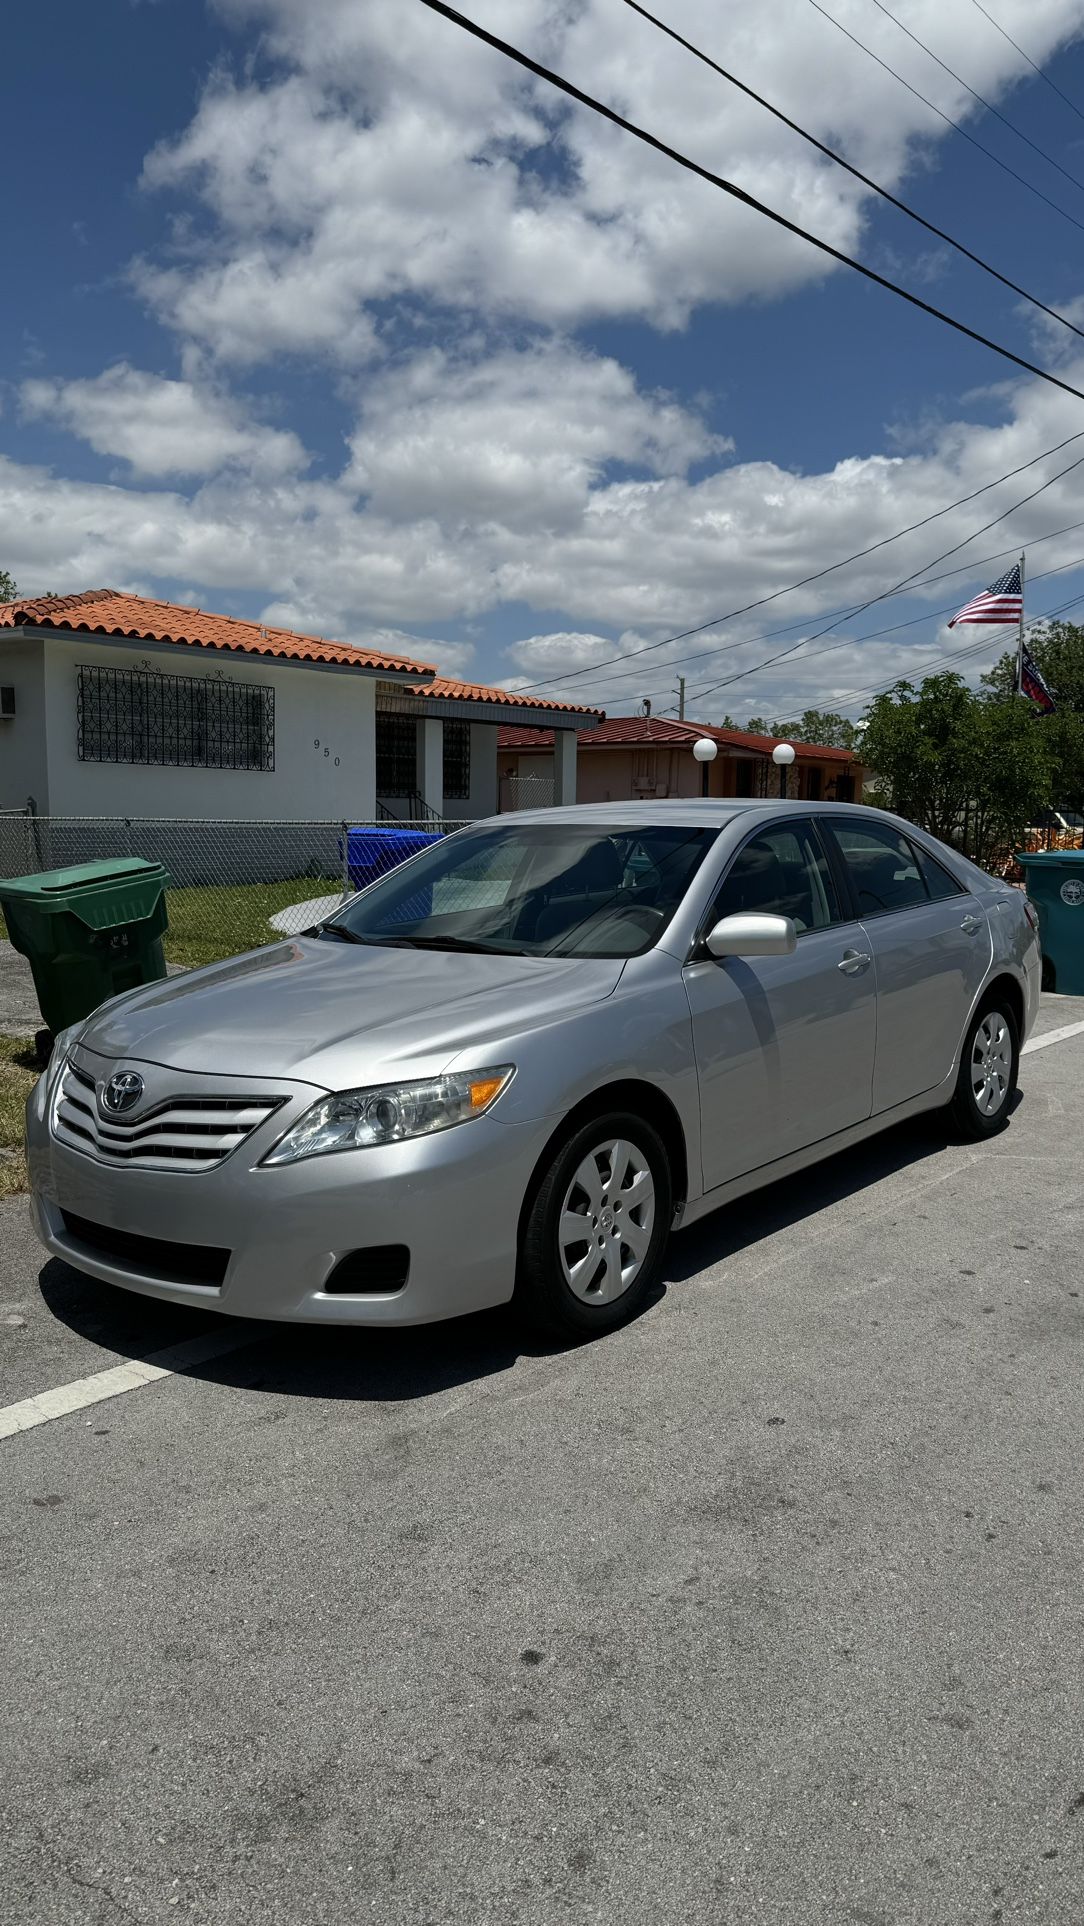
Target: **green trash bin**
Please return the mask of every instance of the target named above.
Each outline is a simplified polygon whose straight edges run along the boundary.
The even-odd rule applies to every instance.
[[[1044,982],[1063,994],[1084,995],[1084,851],[1051,850],[1039,852],[1017,852],[1016,859],[1025,869],[1027,891],[1038,912],[1044,963]]]
[[[161,937],[168,924],[164,892],[170,879],[161,863],[123,857],[0,881],[0,903],[12,945],[28,958],[46,1030],[38,1034],[39,1057],[46,1060],[54,1034],[85,1017],[109,997],[167,975]]]

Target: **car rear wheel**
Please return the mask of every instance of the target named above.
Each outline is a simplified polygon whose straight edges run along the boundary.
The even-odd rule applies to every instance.
[[[962,1052],[955,1094],[950,1109],[954,1125],[967,1139],[978,1140],[994,1135],[1006,1126],[1018,1078],[1020,1047],[1016,1021],[1005,999],[994,996],[981,1006],[969,1025]]]
[[[658,1276],[670,1229],[672,1196],[668,1157],[658,1133],[641,1117],[616,1112],[596,1117],[573,1132],[552,1156],[533,1197],[521,1243],[515,1302],[531,1323],[566,1336],[600,1335],[627,1321],[642,1306]]]

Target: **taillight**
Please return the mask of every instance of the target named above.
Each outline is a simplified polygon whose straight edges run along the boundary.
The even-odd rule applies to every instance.
[[[1035,933],[1039,933],[1039,919],[1036,907],[1032,901],[1024,896],[1024,911],[1030,926]]]

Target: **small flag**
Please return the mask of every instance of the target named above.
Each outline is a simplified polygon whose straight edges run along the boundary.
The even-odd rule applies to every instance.
[[[1019,693],[1025,696],[1043,712],[1050,713],[1056,708],[1055,698],[1025,643],[1021,644],[1019,673]]]
[[[961,608],[948,624],[949,628],[962,624],[1017,624],[1021,620],[1023,609],[1023,595],[1020,567],[1018,562],[992,585]]]

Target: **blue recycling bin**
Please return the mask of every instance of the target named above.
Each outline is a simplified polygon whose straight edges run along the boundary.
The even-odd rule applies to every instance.
[[[365,827],[350,828],[347,832],[346,854],[347,870],[351,886],[356,890],[363,889],[379,877],[393,870],[409,858],[442,839],[443,832],[428,832],[388,825],[377,828]],[[343,852],[340,838],[340,859]]]

